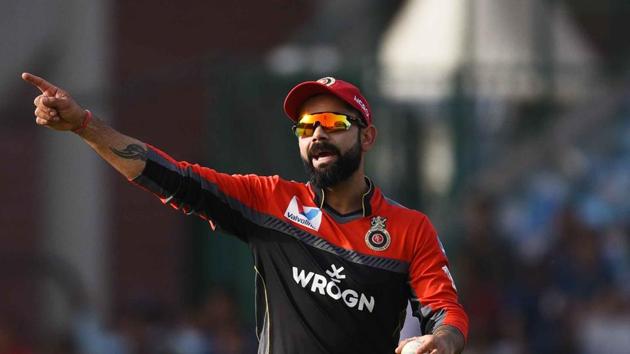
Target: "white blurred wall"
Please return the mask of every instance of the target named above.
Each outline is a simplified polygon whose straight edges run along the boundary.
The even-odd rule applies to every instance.
[[[474,69],[475,81],[470,88],[479,95],[493,97],[497,96],[519,99],[535,96],[543,89],[545,77],[553,74],[559,96],[575,96],[589,89],[588,79],[597,66],[597,59],[571,19],[563,2],[508,0],[408,0],[385,34],[378,56],[381,67],[382,92],[387,96],[404,101],[441,99],[453,92],[452,84],[454,75],[462,68]]]

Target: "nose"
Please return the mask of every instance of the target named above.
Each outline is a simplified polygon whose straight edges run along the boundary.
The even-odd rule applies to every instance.
[[[313,132],[312,139],[315,140],[327,140],[329,136],[328,135],[328,134],[325,130],[321,125],[317,124],[314,131]]]

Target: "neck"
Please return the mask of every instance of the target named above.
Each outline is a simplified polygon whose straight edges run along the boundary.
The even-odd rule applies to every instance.
[[[363,195],[367,192],[368,188],[364,174],[361,170],[357,170],[351,177],[344,181],[339,183],[334,186],[325,188],[325,203],[336,211],[341,214],[347,214],[362,209],[363,205],[362,204]]]

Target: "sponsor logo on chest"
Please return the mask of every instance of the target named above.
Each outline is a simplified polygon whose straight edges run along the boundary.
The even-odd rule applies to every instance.
[[[303,206],[295,195],[291,200],[285,212],[284,216],[293,222],[301,225],[316,231],[318,231],[320,227],[322,219],[322,213],[319,208],[313,207]]]
[[[345,267],[337,267],[332,263],[331,269],[326,271],[327,277],[323,275],[312,272],[307,272],[294,266],[292,270],[294,281],[303,288],[309,290],[313,293],[329,297],[336,301],[342,302],[347,307],[363,311],[373,312],[375,305],[375,299],[373,297],[352,289],[344,289],[340,286],[342,281],[347,276],[341,273]]]

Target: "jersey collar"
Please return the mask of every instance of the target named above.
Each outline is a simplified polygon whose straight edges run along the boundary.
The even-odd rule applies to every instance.
[[[368,189],[362,196],[362,217],[370,216],[372,213],[372,198],[376,189],[371,179],[365,176],[365,180],[368,185]],[[307,184],[313,195],[313,200],[316,205],[321,209],[331,209],[334,213],[333,209],[326,205],[326,201],[325,190],[321,188],[317,187],[313,185],[309,182]]]

